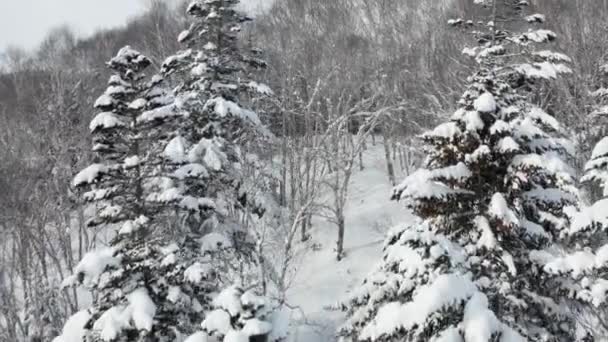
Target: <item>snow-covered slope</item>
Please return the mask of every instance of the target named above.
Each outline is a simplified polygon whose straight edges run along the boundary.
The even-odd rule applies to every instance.
[[[390,201],[391,187],[388,179],[382,145],[371,146],[364,156],[365,170],[356,172],[352,180],[346,213],[345,258],[338,263],[334,252],[337,236],[337,227],[322,218],[315,218],[311,232],[312,238],[308,246],[315,245],[319,248],[308,248],[299,265],[294,285],[288,293],[289,304],[297,308],[294,312],[293,332],[291,340],[299,342],[318,342],[333,341],[336,328],[345,320],[342,312],[327,309],[346,297],[347,293],[359,284],[372,269],[375,264],[380,261],[385,232],[393,226],[412,219],[402,204]]]

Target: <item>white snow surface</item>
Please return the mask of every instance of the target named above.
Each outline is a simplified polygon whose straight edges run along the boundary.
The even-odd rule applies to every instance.
[[[208,148],[205,154],[203,159],[206,165],[210,168],[215,171],[220,171],[222,168],[223,162],[222,164],[222,159],[219,153],[213,148]]]
[[[571,63],[572,59],[568,56],[564,54],[548,50],[543,50],[541,51],[533,52],[533,55],[538,56],[548,61],[557,62],[566,62]]]
[[[217,97],[207,101],[204,107],[204,110],[211,110],[221,117],[225,117],[231,115],[238,117],[242,119],[250,122],[256,125],[260,125],[261,122],[257,114],[249,110],[245,109],[241,107],[237,104],[231,101],[226,100],[222,97]]]
[[[471,163],[473,164],[477,163],[484,158],[490,155],[492,152],[488,146],[484,144],[480,146],[472,153],[465,156],[465,160],[467,163]]]
[[[118,51],[117,55],[110,60],[114,63],[119,63],[125,65],[130,65],[129,60],[131,60],[131,63],[137,63],[143,61],[146,57],[136,50],[131,47],[132,46],[127,45],[122,48]]]
[[[102,175],[108,173],[109,169],[106,165],[100,164],[92,164],[78,173],[73,180],[73,186],[79,186],[92,183],[98,178]]]
[[[515,152],[521,149],[519,145],[512,137],[508,136],[503,138],[497,143],[497,146],[500,152],[504,153]]]
[[[199,262],[196,262],[184,271],[184,276],[187,281],[194,284],[200,283],[211,271],[211,265],[203,264]]]
[[[472,176],[472,173],[464,162],[460,162],[455,165],[433,170],[432,175],[433,178],[460,181],[466,180]]]
[[[128,308],[134,326],[139,330],[151,331],[153,325],[153,321],[156,311],[156,306],[149,296],[147,289],[140,288],[129,294],[128,298],[129,304]]]
[[[555,251],[533,251],[531,254],[531,260],[538,264],[543,266],[543,270],[547,273],[552,274],[570,274],[575,277],[583,275],[595,269],[605,267],[608,262],[608,245],[604,245],[594,252],[587,250],[577,251],[571,254],[561,254]]]
[[[561,126],[558,120],[544,111],[542,108],[535,106],[530,109],[528,114],[530,117],[547,126],[557,131],[561,131]]]
[[[130,103],[128,106],[130,109],[139,110],[145,107],[147,103],[147,101],[146,100],[142,98],[138,98]]]
[[[522,219],[522,227],[526,232],[528,236],[535,238],[543,238],[549,240],[551,240],[551,236],[542,226],[537,223],[529,221],[524,219],[523,221]]]
[[[515,226],[519,225],[519,220],[516,214],[510,209],[506,200],[503,195],[499,193],[495,193],[493,196],[488,210],[490,215],[495,218],[501,220],[506,224]]]
[[[291,318],[289,342],[311,342],[334,341],[337,328],[342,325],[346,318],[343,312],[326,309],[347,298],[348,293],[358,288],[364,279],[382,257],[382,250],[386,232],[393,226],[409,223],[414,219],[401,204],[390,200],[391,185],[386,175],[384,151],[380,144],[373,146],[370,140],[368,144],[369,150],[364,152],[364,161],[365,169],[354,174],[346,208],[345,258],[341,262],[336,261],[334,249],[337,236],[335,225],[320,217],[313,218],[312,237],[298,258],[293,286],[287,292],[287,303],[299,309],[286,311],[273,321],[274,329],[272,335],[282,336],[286,333],[287,318]],[[324,194],[323,199],[330,202],[333,198],[329,194]],[[282,323],[283,329],[277,329],[277,320]],[[313,245],[318,246],[317,250],[311,250]],[[404,175],[400,174],[397,179],[402,179]]]
[[[430,132],[426,133],[422,136],[428,138],[437,137],[435,138],[451,139],[455,138],[462,133],[458,126],[456,122],[450,121],[451,122],[444,123],[439,125]]]
[[[592,154],[591,159],[597,159],[595,158],[605,157],[608,153],[608,137],[605,137],[596,144],[593,150]]]
[[[428,284],[417,289],[411,301],[403,304],[396,302],[386,304],[380,308],[374,320],[365,326],[361,332],[361,338],[374,340],[382,335],[394,333],[397,329],[410,329],[415,326],[423,324],[428,318],[428,316],[443,308],[458,305],[461,301],[466,300],[477,292],[477,288],[470,278],[463,275],[453,273],[451,274],[442,274]]]
[[[202,138],[199,142],[190,148],[187,155],[187,159],[192,163],[204,162],[207,170],[218,171],[222,169],[226,155],[222,151],[222,144],[216,139],[210,139]]]
[[[166,255],[161,262],[161,266],[166,266],[175,264],[177,261],[177,257],[175,253],[171,253],[167,255]]]
[[[207,169],[203,165],[196,163],[190,163],[192,164],[187,164],[181,167],[174,171],[173,176],[181,180],[188,178],[194,178],[201,177],[206,178],[208,175]]]
[[[210,340],[208,334],[204,332],[198,332],[188,337],[184,342],[209,342]]]
[[[551,38],[556,36],[556,34],[552,31],[544,29],[537,29],[539,30],[534,30],[527,33],[528,37],[534,41],[540,43],[548,41]]]
[[[509,132],[511,131],[511,127],[508,123],[503,120],[497,120],[490,128],[490,133],[492,134],[496,134],[504,132]]]
[[[226,335],[223,340],[223,342],[249,342],[249,336],[243,332],[239,331],[231,330]]]
[[[270,323],[254,318],[246,321],[242,331],[244,333],[248,336],[252,336],[268,334],[272,330],[272,326]]]
[[[203,76],[209,69],[206,63],[199,63],[191,69],[191,74],[194,76]]]
[[[231,286],[223,290],[213,301],[214,307],[225,310],[227,312],[232,316],[235,316],[243,310],[241,299],[242,292],[235,286]]]
[[[182,194],[182,190],[178,188],[174,187],[170,187],[170,188],[161,190],[163,192],[154,192],[149,194],[146,198],[149,201],[155,202],[166,203],[182,200],[184,197]]]
[[[65,279],[62,285],[67,286],[75,285],[79,274],[83,275],[82,286],[89,287],[97,283],[101,274],[105,271],[106,267],[116,265],[121,261],[118,258],[114,257],[114,249],[108,247],[91,251],[86,254],[74,269],[74,275]]]
[[[573,72],[569,67],[564,64],[559,63],[543,62],[540,63],[535,63],[531,64],[527,63],[521,64],[515,68],[518,72],[531,79],[555,79],[561,74],[568,74]]]
[[[93,325],[93,329],[98,333],[102,340],[107,341],[111,341],[117,338],[123,329],[129,328],[129,323],[126,319],[123,314],[125,310],[125,306],[116,306],[118,307],[113,307],[104,312],[95,322]]]
[[[252,81],[247,84],[249,88],[257,92],[262,95],[273,95],[273,91],[272,90],[268,85],[262,83],[254,82],[256,81]]]
[[[601,227],[605,227],[608,226],[608,198],[596,201],[593,205],[584,208],[575,214],[572,221],[568,234],[575,234],[584,230],[590,228],[594,225],[597,225]]]
[[[477,227],[481,232],[480,237],[477,242],[477,247],[484,247],[490,250],[496,248],[497,242],[495,235],[491,229],[487,218],[481,216],[475,217],[475,222]]]
[[[547,153],[542,155],[534,154],[518,155],[514,157],[510,167],[523,167],[521,168],[534,167],[540,169],[546,169],[553,173],[562,173],[565,175],[570,175],[574,174],[572,167],[567,164],[563,159],[563,158],[555,154]]]
[[[203,254],[215,252],[225,248],[229,248],[233,245],[228,238],[224,235],[219,233],[214,232],[206,235],[202,238],[200,242],[201,246],[201,253]]]
[[[497,105],[494,97],[491,93],[487,92],[486,92],[482,94],[474,101],[474,108],[479,112],[486,113],[490,113],[496,111],[497,107]]]
[[[209,42],[207,43],[203,46],[204,51],[205,50],[211,51],[217,49],[217,45],[211,42]]]
[[[579,298],[588,302],[592,304],[597,307],[598,307],[606,301],[606,295],[608,292],[608,281],[604,279],[599,279],[589,287],[589,289],[582,290],[578,295],[578,299]]]
[[[106,107],[112,105],[114,101],[110,96],[106,94],[102,94],[95,102],[94,104],[94,108]]]
[[[140,287],[127,296],[128,302],[128,306],[116,306],[109,309],[101,315],[93,325],[93,329],[99,333],[103,341],[111,341],[117,338],[124,329],[134,328],[138,330],[142,330],[151,331],[156,310],[156,306],[149,296],[147,290]]]
[[[438,338],[434,338],[430,341],[432,342],[464,342],[460,333],[459,329],[455,327],[449,327],[449,328],[440,333]]]
[[[91,316],[87,310],[82,310],[71,316],[66,322],[63,328],[61,335],[55,338],[52,342],[82,342],[84,337],[85,332],[84,327],[89,320]]]
[[[459,181],[464,180],[471,176],[471,173],[464,163],[459,163],[457,165],[434,170],[419,169],[404,179],[402,183],[395,187],[393,193],[401,193],[400,199],[405,200],[414,200],[422,198],[444,198],[451,195],[469,193],[469,191],[461,189],[453,188],[440,181],[444,179],[449,180],[455,180]]]
[[[242,294],[240,298],[241,301],[244,306],[259,307],[266,305],[266,301],[264,297],[258,296],[254,291],[250,290]]]
[[[173,303],[175,303],[179,302],[179,301],[182,296],[182,292],[179,286],[171,286],[168,291],[167,299]]]
[[[279,340],[284,341],[288,338],[289,334],[291,314],[287,308],[279,308],[273,312],[270,318],[270,321],[272,326],[272,330],[269,335],[270,340],[273,341]]]
[[[545,22],[546,18],[546,16],[542,14],[533,14],[525,17],[526,21],[530,22],[531,23],[538,22],[542,23]]]
[[[182,42],[189,37],[190,37],[191,33],[189,30],[185,30],[179,33],[177,41],[181,43]]]
[[[123,165],[124,168],[132,168],[138,166],[141,162],[139,156],[135,155],[133,156],[132,156],[125,158]]]
[[[477,291],[469,300],[465,307],[462,328],[465,337],[465,341],[470,342],[485,342],[490,341],[493,334],[500,332],[501,324],[492,311],[488,309],[488,298],[482,293]]]
[[[186,147],[187,143],[185,139],[181,136],[177,136],[170,141],[166,146],[163,153],[165,158],[170,161],[174,163],[182,163],[186,161]]]
[[[137,118],[137,122],[144,123],[156,120],[164,120],[168,118],[185,115],[173,104],[169,104],[167,105],[150,110],[143,113]]]
[[[223,335],[227,334],[232,328],[231,323],[231,318],[229,314],[225,311],[221,309],[218,309],[208,313],[201,325],[203,329],[207,332],[212,333],[219,333]]]

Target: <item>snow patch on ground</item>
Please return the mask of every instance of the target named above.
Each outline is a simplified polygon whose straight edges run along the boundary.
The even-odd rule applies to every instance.
[[[297,267],[297,276],[288,292],[288,304],[298,308],[292,312],[292,331],[290,341],[307,342],[334,341],[337,328],[345,321],[345,316],[342,312],[328,309],[347,297],[347,294],[358,286],[372,270],[374,265],[381,260],[385,234],[392,226],[409,222],[412,218],[403,205],[390,200],[392,187],[387,176],[386,163],[382,146],[379,142],[374,146],[370,143],[364,155],[364,170],[353,175],[346,212],[345,258],[341,262],[336,261],[335,250],[337,235],[337,227],[323,218],[316,217],[313,221],[311,240],[307,242],[308,246],[317,246],[308,250]],[[403,175],[398,175],[398,180],[403,179]],[[324,199],[331,200],[329,195]]]

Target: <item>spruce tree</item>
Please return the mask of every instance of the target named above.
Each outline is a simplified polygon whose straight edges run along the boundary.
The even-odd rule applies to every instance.
[[[221,234],[228,238],[234,251],[240,250],[232,256],[246,258],[251,255],[254,242],[239,220],[242,215],[262,216],[265,210],[264,205],[244,189],[243,163],[248,139],[268,134],[256,113],[241,104],[251,91],[267,94],[272,93],[268,87],[250,79],[256,70],[265,67],[265,62],[260,59],[258,50],[252,49],[248,52],[237,43],[242,23],[251,20],[234,8],[239,2],[235,0],[197,0],[190,3],[186,11],[192,19],[192,25],[177,37],[187,48],[167,58],[161,66],[161,74],[175,84],[173,94],[176,100],[171,110],[150,116],[150,122],[169,122],[173,128],[164,153],[167,158],[164,166],[173,172],[175,184],[181,195],[186,199],[184,210],[200,206],[207,210],[182,212],[185,228],[189,233],[204,236],[212,232]],[[239,265],[250,264],[254,260],[242,260]]]
[[[603,137],[595,146],[590,157],[589,161],[585,166],[585,174],[582,179],[582,182],[592,183],[599,186],[602,190],[601,197],[608,197],[608,164],[606,158],[608,154],[608,137]],[[598,73],[600,80],[598,88],[591,93],[594,102],[592,108],[591,117],[596,120],[605,118],[608,114],[608,85],[606,82],[608,79],[608,64],[604,64],[599,67]],[[607,133],[603,125],[599,125],[600,128],[592,132],[584,132],[587,134],[599,133],[601,135]]]
[[[64,336],[78,336],[87,341],[171,341],[201,337],[201,324],[212,309],[218,310],[215,299],[220,286],[236,278],[242,283],[249,281],[253,272],[244,269],[253,261],[251,239],[233,218],[235,212],[263,214],[265,209],[243,191],[241,168],[243,160],[240,146],[247,130],[267,134],[256,114],[239,106],[239,93],[244,90],[270,94],[269,87],[250,81],[243,83],[248,71],[235,65],[264,66],[263,62],[237,54],[236,39],[238,23],[247,19],[232,9],[236,1],[193,2],[187,9],[197,20],[190,30],[199,27],[201,40],[210,29],[214,33],[207,39],[217,39],[217,46],[224,47],[215,51],[209,42],[195,53],[189,49],[167,59],[160,74],[147,78],[142,72],[151,64],[149,59],[127,46],[107,64],[116,74],[111,77],[108,89],[95,103],[95,107],[103,111],[92,120],[91,129],[94,135],[94,149],[99,161],[77,174],[73,186],[86,189],[82,199],[98,204],[98,210],[89,225],[107,228],[118,227],[109,247],[92,251],[75,267],[74,274],[64,284],[88,287],[95,296],[92,308],[77,313],[66,324],[63,335],[55,340],[60,342]],[[260,302],[253,308],[243,301],[243,312],[235,313],[233,330],[257,328],[247,333],[266,331],[270,323],[254,321],[261,311]],[[165,90],[165,76],[179,83],[171,93]],[[208,5],[213,8],[207,15],[202,15]],[[241,299],[254,298],[247,291]],[[209,331],[209,335],[224,336],[215,331]],[[244,337],[243,332],[230,336]],[[182,222],[175,226],[175,217]]]
[[[608,115],[608,63],[600,65],[597,73],[599,80],[598,88],[591,93],[591,95],[595,101],[591,115],[599,116],[603,116]]]
[[[172,110],[173,100],[163,88],[161,76],[146,77],[143,72],[151,63],[149,59],[130,47],[125,47],[107,64],[114,73],[105,92],[95,103],[95,107],[103,111],[92,120],[90,128],[94,136],[93,146],[98,162],[84,169],[74,178],[73,185],[84,190],[83,200],[97,205],[94,217],[89,221],[89,225],[98,226],[106,233],[115,232],[109,246],[89,252],[74,269],[74,275],[65,281],[64,285],[85,286],[93,295],[93,302],[90,308],[78,313],[66,323],[63,334],[55,341],[63,341],[64,336],[77,336],[84,341],[176,341],[197,331],[206,309],[211,309],[211,294],[217,287],[215,273],[211,266],[210,257],[202,253],[199,241],[187,239],[171,242],[167,220],[177,208],[182,208],[187,199],[175,190],[171,176],[164,166],[162,130],[158,125],[153,126],[145,119],[156,113]]]
[[[565,236],[567,242],[566,246],[557,257],[552,259],[550,254],[540,254],[539,259],[545,263],[546,272],[551,274],[570,275],[570,281],[562,283],[562,287],[585,304],[576,306],[585,322],[590,325],[598,332],[598,336],[605,336],[608,332],[602,323],[606,321],[605,305],[606,295],[608,288],[608,281],[605,280],[606,276],[608,259],[608,245],[606,235],[608,228],[608,137],[603,137],[593,148],[590,159],[584,166],[584,173],[580,181],[590,190],[584,200],[591,202],[572,215],[572,222]],[[591,116],[594,121],[603,120],[608,113],[608,91],[605,87],[605,80],[608,75],[608,65],[604,65],[599,68],[600,87],[591,94],[595,101],[592,110]],[[590,135],[589,139],[595,139],[594,134],[605,135],[605,126],[596,124],[591,132],[587,131],[582,133]]]
[[[235,9],[239,0],[195,0],[188,5],[187,12],[192,18],[192,25],[177,38],[186,48],[165,60],[161,67],[162,76],[175,83],[173,94],[175,101],[171,110],[150,116],[150,123],[160,122],[173,128],[164,152],[166,159],[164,166],[173,173],[175,186],[193,208],[202,205],[208,210],[192,211],[188,205],[183,208],[184,228],[191,236],[200,236],[204,251],[210,250],[204,246],[216,246],[215,241],[221,242],[222,248],[214,250],[213,265],[222,275],[221,280],[225,287],[211,303],[214,309],[200,321],[203,330],[190,335],[186,341],[206,341],[212,337],[224,341],[241,341],[270,333],[272,326],[270,304],[253,295],[253,290],[245,291],[240,289],[257,287],[260,283],[255,270],[249,269],[258,261],[254,258],[255,238],[242,223],[250,216],[259,218],[266,213],[267,207],[256,193],[258,189],[245,181],[247,175],[243,174],[249,139],[269,136],[257,114],[243,104],[252,92],[264,95],[273,94],[269,87],[251,80],[255,71],[267,65],[259,57],[260,51],[253,49],[246,51],[237,43],[242,24],[251,19]],[[233,281],[239,285],[232,286]]]
[[[403,201],[418,218],[415,222],[394,228],[387,237],[382,261],[343,305],[350,317],[338,332],[344,341],[448,341],[453,342],[504,341],[576,341],[589,336],[578,327],[574,315],[567,309],[567,303],[581,298],[565,289],[565,284],[573,284],[568,274],[552,272],[547,263],[557,259],[551,252],[563,243],[570,229],[570,215],[578,206],[578,194],[572,169],[566,162],[573,150],[560,123],[544,109],[534,104],[546,85],[561,74],[570,73],[568,56],[538,48],[556,39],[556,33],[539,27],[545,22],[545,15],[531,13],[529,2],[517,0],[475,0],[490,20],[453,19],[448,24],[473,33],[479,45],[462,51],[476,61],[477,69],[467,80],[467,87],[451,119],[421,136],[428,156],[423,167],[409,176],[394,190],[393,199]],[[530,26],[528,31],[518,32],[524,26]]]

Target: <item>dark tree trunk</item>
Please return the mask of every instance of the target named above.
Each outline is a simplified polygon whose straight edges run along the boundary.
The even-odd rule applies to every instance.
[[[338,236],[336,252],[338,262],[339,261],[341,261],[344,256],[344,245],[345,225],[345,221],[343,213],[339,213],[338,224]]]

